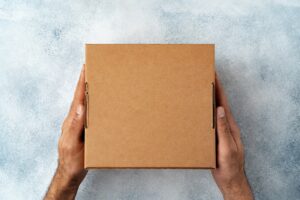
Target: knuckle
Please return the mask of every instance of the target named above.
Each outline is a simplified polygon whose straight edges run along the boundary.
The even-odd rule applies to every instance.
[[[73,148],[74,147],[70,144],[65,142],[66,143],[63,143],[61,147],[62,151],[67,152],[71,152]]]
[[[65,121],[62,127],[62,132],[67,132],[75,128],[76,127],[77,127],[79,120],[78,118],[71,116],[72,117],[68,117]]]
[[[71,127],[73,127],[77,125],[79,121],[78,117],[76,115],[72,117],[70,121],[72,121],[70,123]]]
[[[222,119],[218,121],[219,127],[219,128],[223,130],[227,129],[227,124],[225,120],[226,119]]]
[[[229,147],[225,152],[224,150],[224,155],[228,158],[238,157],[237,156],[237,150],[233,147]]]
[[[225,119],[223,118],[220,119],[216,122],[220,125],[218,126],[222,126],[221,127],[225,125]]]
[[[229,126],[225,126],[224,128],[224,132],[228,134],[232,134],[231,133]]]

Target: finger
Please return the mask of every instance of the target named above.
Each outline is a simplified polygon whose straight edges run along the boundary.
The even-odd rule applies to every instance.
[[[85,89],[85,66],[83,65],[80,75],[75,92],[73,100],[73,102],[84,104],[84,100],[85,94],[84,95]]]
[[[80,75],[74,94],[71,106],[69,111],[69,115],[71,114],[75,114],[76,112],[77,107],[79,104],[84,105],[85,93],[85,66],[83,65]]]
[[[225,109],[226,115],[228,119],[228,120],[232,120],[233,116],[232,116],[228,102],[223,88],[221,83],[216,74],[216,98],[217,106],[221,106]]]
[[[225,111],[223,107],[217,107],[217,133],[219,148],[221,151],[228,150],[232,148],[236,147],[235,141],[234,140],[231,134],[230,128],[228,123]]]
[[[220,81],[216,74],[216,96],[217,106],[221,106],[224,107],[226,116],[233,136],[235,141],[239,144],[240,143],[240,136],[239,129],[231,112],[230,107],[225,94],[224,90]]]
[[[83,67],[80,74],[80,75],[75,91],[73,101],[68,115],[62,128],[68,130],[64,132],[71,135],[75,138],[81,137],[83,129],[84,124],[85,112],[84,102],[85,94],[84,95],[85,89],[85,76],[84,65]]]
[[[84,105],[80,104],[77,104],[76,106],[76,110],[72,112],[70,112],[63,126],[63,133],[68,139],[69,140],[74,140],[78,141],[79,139],[81,142],[84,127],[85,115],[85,109]]]

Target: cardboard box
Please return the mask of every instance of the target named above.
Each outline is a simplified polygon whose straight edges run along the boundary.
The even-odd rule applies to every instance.
[[[86,44],[86,90],[87,116],[85,134],[85,156],[84,164],[85,168],[216,168],[216,159],[214,107],[214,83],[215,79],[214,62],[214,45],[186,44]]]

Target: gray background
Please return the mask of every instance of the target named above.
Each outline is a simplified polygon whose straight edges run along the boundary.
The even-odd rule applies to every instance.
[[[216,67],[228,95],[233,112],[241,128],[246,151],[246,170],[256,197],[260,200],[300,199],[300,142],[300,85],[300,2],[295,0],[285,1],[262,1],[212,0],[208,1],[190,0],[166,0],[80,1],[72,0],[58,1],[34,1],[0,0],[0,127],[0,199],[41,199],[45,192],[57,165],[57,143],[62,122],[67,112],[84,58],[84,44],[88,42],[93,43],[216,43]],[[125,200],[146,199],[178,200],[191,199],[221,199],[221,195],[212,179],[209,171],[203,170],[100,170],[90,172],[79,190],[78,199],[120,199]]]

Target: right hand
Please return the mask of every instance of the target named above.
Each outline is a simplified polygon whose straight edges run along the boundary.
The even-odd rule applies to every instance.
[[[244,150],[240,135],[240,131],[238,126],[235,121],[233,115],[231,114],[229,106],[223,89],[218,79],[216,79],[217,113],[217,139],[218,143],[217,150],[217,168],[211,171],[215,181],[222,193],[225,200],[253,200],[254,198],[244,170]]]

